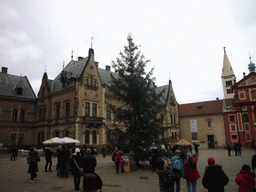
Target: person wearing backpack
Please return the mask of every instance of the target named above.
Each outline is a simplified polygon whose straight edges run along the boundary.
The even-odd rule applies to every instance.
[[[196,192],[196,187],[197,181],[200,177],[199,173],[197,169],[197,164],[198,158],[191,153],[187,153],[187,157],[184,163],[184,168],[186,177],[187,189],[188,192],[191,192],[191,186],[192,188],[192,192]]]
[[[119,151],[119,146],[117,145],[116,144],[115,149],[112,156],[112,161],[114,161],[116,169],[116,173],[118,174],[119,172],[119,168],[120,160],[122,155],[120,149]]]
[[[170,175],[171,177],[172,182],[171,187],[171,191],[174,191],[174,186],[176,182],[176,192],[179,192],[180,190],[180,179],[181,177],[185,178],[185,175],[183,163],[181,157],[181,151],[179,150],[175,150],[175,155],[171,158],[172,170]]]

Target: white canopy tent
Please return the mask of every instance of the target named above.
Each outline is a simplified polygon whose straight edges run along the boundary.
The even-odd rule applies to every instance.
[[[54,144],[59,140],[61,139],[57,137],[55,137],[50,139],[49,139],[43,142],[43,144]]]
[[[65,138],[60,138],[60,139],[53,142],[54,143],[55,143],[58,144],[56,143],[62,144],[67,143],[65,144],[72,143],[80,143],[80,141],[67,137],[63,137]]]

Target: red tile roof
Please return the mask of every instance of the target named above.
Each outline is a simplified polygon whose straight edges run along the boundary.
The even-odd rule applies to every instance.
[[[179,112],[181,117],[184,116],[191,116],[202,115],[213,114],[217,114],[222,113],[223,105],[223,100],[212,100],[214,101],[209,101],[194,103],[187,104],[183,104],[179,105]],[[232,105],[232,104],[234,101],[234,99],[225,99],[226,106]]]

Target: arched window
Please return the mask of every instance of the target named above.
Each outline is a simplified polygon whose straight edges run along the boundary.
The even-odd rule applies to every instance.
[[[97,132],[95,131],[93,131],[93,144],[97,144]]]
[[[86,131],[85,132],[85,143],[88,144],[89,144],[89,135],[90,135],[88,130]]]
[[[54,133],[54,137],[59,137],[59,130],[56,130]]]
[[[66,136],[64,137],[69,137],[69,131],[65,131],[64,135]]]

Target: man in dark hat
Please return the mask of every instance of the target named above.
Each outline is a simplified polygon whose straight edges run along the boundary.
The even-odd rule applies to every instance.
[[[101,192],[102,185],[102,181],[99,175],[95,173],[89,173],[84,175],[83,184],[83,190],[80,192]]]

